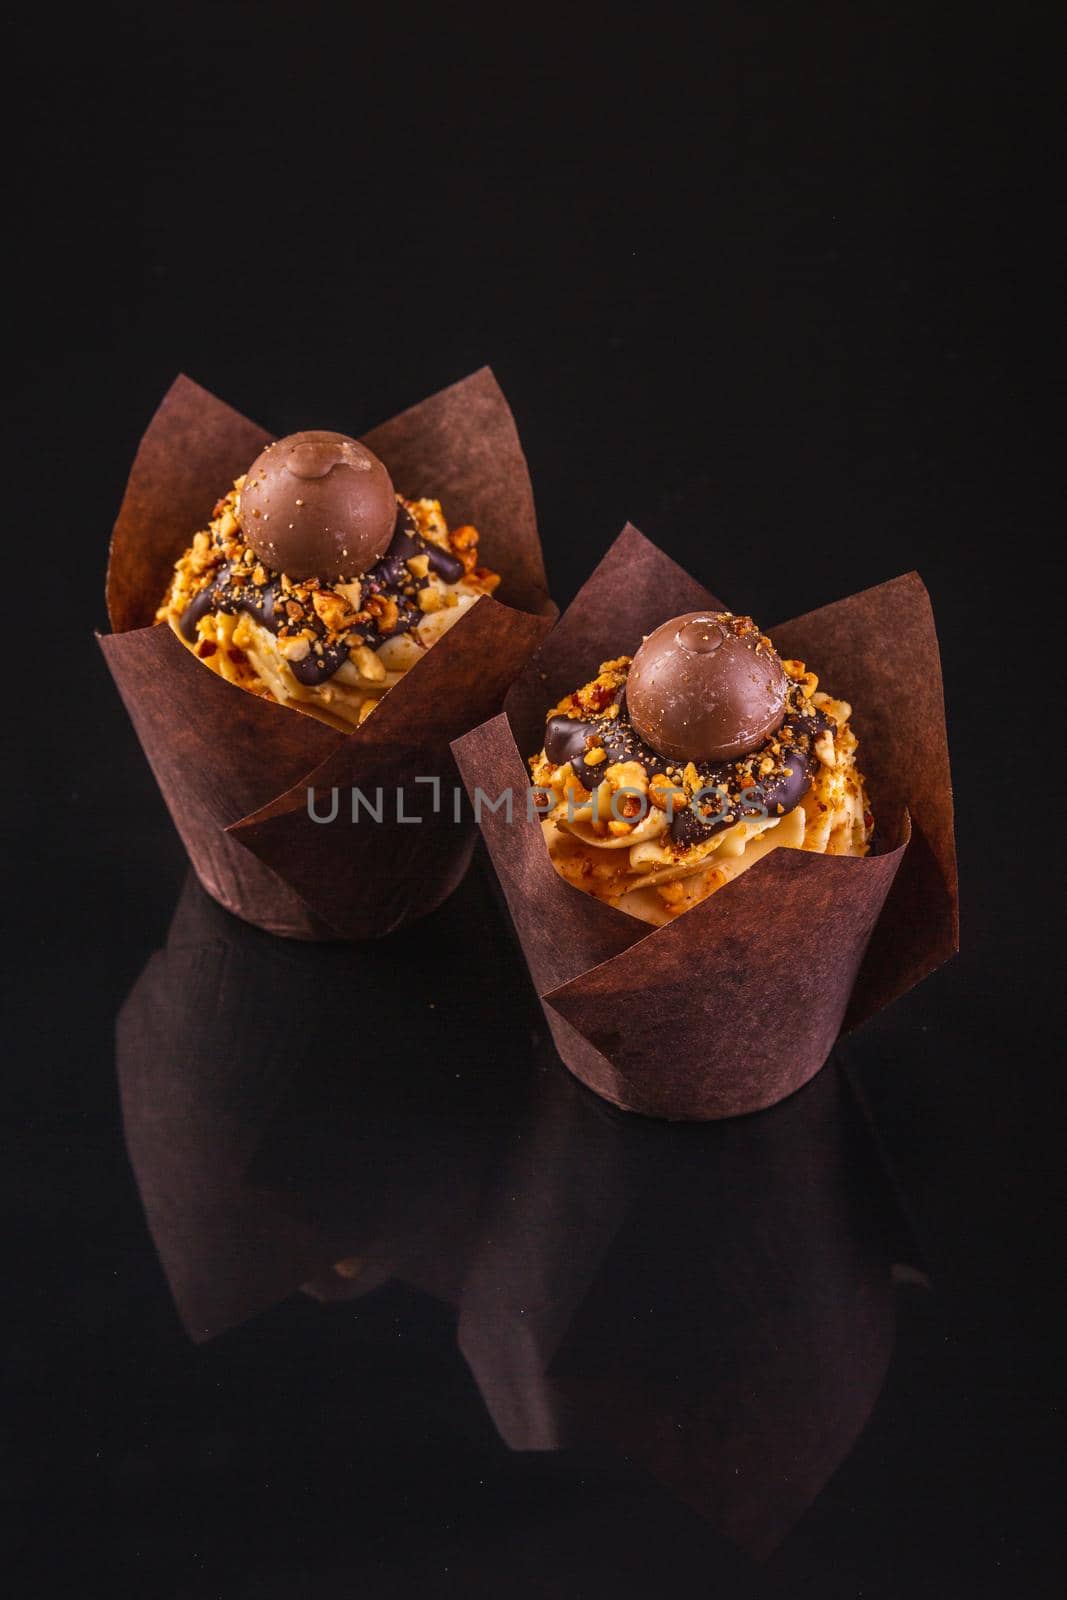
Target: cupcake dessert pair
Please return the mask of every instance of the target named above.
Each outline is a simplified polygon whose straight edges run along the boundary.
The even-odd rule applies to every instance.
[[[560,621],[548,596],[529,480],[513,419],[491,374],[484,370],[361,437],[313,429],[275,440],[186,379],[175,383],[141,445],[113,539],[108,594],[114,631],[100,642],[201,883],[222,905],[270,932],[311,939],[382,937],[438,906],[467,872],[479,823],[560,1055],[576,1076],[617,1105],[655,1115],[703,1119],[756,1109],[796,1089],[821,1065],[840,1030],[889,1002],[954,949],[956,921],[951,805],[936,643],[925,592],[913,575],[766,632],[695,583],[632,528],[624,530]],[[474,806],[449,798],[455,760]],[[923,844],[904,854],[916,822]]]

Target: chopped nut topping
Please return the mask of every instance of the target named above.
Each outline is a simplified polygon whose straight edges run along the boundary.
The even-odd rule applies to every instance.
[[[815,753],[821,763],[828,768],[835,768],[837,761],[833,736],[829,729],[824,729],[819,733],[814,742]]]
[[[650,801],[660,810],[667,810],[671,805],[673,795],[676,808],[684,801],[685,791],[674,783],[666,774],[656,773],[649,781],[648,793]]]
[[[463,563],[465,571],[469,574],[474,572],[477,566],[478,543],[479,537],[477,529],[470,525],[463,525],[451,531],[450,542],[453,550]]]
[[[265,636],[273,635],[277,661],[315,666],[315,683],[305,684],[291,702],[309,710],[313,702],[331,706],[331,721],[353,724],[370,713],[392,676],[375,653],[378,644],[407,629],[417,646],[419,617],[468,602],[476,592],[493,592],[499,576],[477,566],[478,532],[471,524],[460,525],[454,544],[439,500],[408,501],[398,496],[407,535],[421,542],[406,558],[384,557],[366,572],[333,584],[314,578],[297,581],[258,558],[247,544],[240,522],[240,491],[247,481],[243,476],[214,504],[209,525],[191,535],[189,547],[174,565],[173,576],[155,620],[168,622],[215,671],[254,693],[286,702],[289,697],[278,688],[273,695],[255,663],[270,649]],[[338,669],[348,659],[354,661],[365,685],[374,684],[375,693],[359,692]],[[189,615],[191,602],[203,597],[194,622]],[[434,561],[453,577],[434,576]],[[434,547],[455,559],[439,563]],[[259,510],[262,527],[270,519]]]
[[[381,634],[390,634],[395,628],[400,615],[395,601],[389,596],[379,593],[370,596],[366,602],[365,609],[368,614],[377,621]]]
[[[329,632],[340,632],[351,619],[353,613],[345,598],[331,590],[319,590],[313,594],[312,599],[314,610]]]
[[[378,682],[384,681],[386,677],[386,670],[376,653],[365,644],[361,644],[349,650],[349,658],[363,677],[371,681]]]

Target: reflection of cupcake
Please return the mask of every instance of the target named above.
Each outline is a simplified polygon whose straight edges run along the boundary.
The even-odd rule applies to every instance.
[[[494,1422],[512,1450],[591,1450],[607,1447],[666,1487],[754,1558],[764,1560],[798,1520],[851,1449],[869,1417],[892,1351],[895,1310],[890,1261],[916,1262],[914,1241],[844,1075],[831,1069],[789,1102],[739,1122],[680,1130],[610,1112],[557,1073],[541,1073],[498,1169],[463,1285],[457,1336]]]
[[[524,1003],[520,972],[500,956],[499,929],[482,875],[470,872],[445,906],[393,938],[369,945],[305,945],[275,940],[226,915],[188,877],[162,949],[152,955],[123,1005],[116,1026],[117,1065],[126,1145],[148,1223],[182,1321],[197,1341],[239,1324],[313,1279],[320,1294],[348,1297],[396,1275],[445,1299],[457,1295],[479,1214],[481,1190],[525,1105],[534,1014]],[[402,1018],[399,1049],[374,1047],[376,1019]],[[515,1055],[511,1074],[495,1072],[503,1030]],[[448,1032],[462,1025],[463,1061],[450,1059]],[[469,974],[493,967],[493,984],[471,984]],[[350,1049],[355,1018],[362,1043]]]
[[[197,532],[178,562],[158,615],[214,672],[245,689],[311,714],[344,733],[364,720],[383,696],[480,596],[498,588],[500,575],[478,566],[478,530],[469,525],[449,529],[439,500],[406,500],[395,494],[387,469],[368,448],[342,434],[311,430],[271,443],[215,506],[208,529]]]
[[[850,706],[818,690],[818,679],[801,661],[779,658],[771,642],[748,617],[711,611],[689,613],[664,623],[647,637],[633,659],[625,656],[603,663],[596,678],[562,699],[547,718],[543,750],[530,763],[551,860],[563,878],[593,896],[659,926],[699,903],[779,846],[834,855],[865,856],[873,825],[855,755]]]

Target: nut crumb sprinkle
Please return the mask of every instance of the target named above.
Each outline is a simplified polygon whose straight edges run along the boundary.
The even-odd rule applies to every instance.
[[[345,730],[363,721],[382,696],[480,595],[495,592],[500,575],[478,564],[478,530],[469,523],[450,531],[438,500],[410,500],[398,496],[398,523],[389,550],[370,570],[333,582],[310,579],[297,582],[258,559],[244,543],[239,522],[241,478],[215,503],[208,528],[197,531],[179,561],[155,621],[166,622],[207,666],[244,689],[310,713]]]
[[[545,748],[529,762],[534,787],[550,804],[538,803],[552,864],[573,885],[656,926],[675,918],[727,883],[769,850],[783,845],[826,854],[865,855],[875,827],[861,776],[855,765],[856,738],[849,724],[851,706],[818,690],[818,678],[802,661],[782,661],[788,680],[785,720],[758,748],[732,761],[674,763],[641,742],[626,713],[626,686],[630,657],[603,662],[595,678],[559,701],[546,719]],[[774,649],[763,634],[759,647]]]

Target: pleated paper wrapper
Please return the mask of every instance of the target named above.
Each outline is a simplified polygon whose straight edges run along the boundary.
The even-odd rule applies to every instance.
[[[494,801],[510,789],[513,812],[480,802],[480,826],[559,1055],[580,1081],[622,1109],[677,1120],[709,1120],[764,1109],[797,1089],[822,1067],[839,1036],[888,1005],[949,957],[958,947],[957,885],[951,785],[938,646],[929,596],[917,573],[902,576],[767,630],[781,655],[803,660],[828,692],[849,702],[876,825],[876,849],[864,859],[774,849],[734,881],[667,926],[655,929],[571,886],[552,867],[538,819],[527,811],[528,757],[542,748],[545,716],[561,698],[592,678],[602,661],[634,652],[644,635],[674,615],[702,609],[745,609],[742,596],[729,605],[711,594],[628,524],[507,694],[502,712],[452,745],[468,794]]]
[[[107,593],[112,632],[99,642],[195,872],[207,892],[234,914],[270,932],[302,939],[376,938],[433,909],[454,889],[468,867],[476,834],[469,815],[455,821],[449,741],[496,711],[511,680],[544,636],[556,613],[548,594],[527,467],[511,411],[487,367],[362,435],[387,466],[400,494],[440,498],[450,525],[473,523],[479,528],[481,561],[503,575],[498,598],[484,595],[389,692],[361,726],[347,736],[300,712],[244,691],[203,667],[166,625],[152,625],[174,563],[209,518],[212,507],[273,436],[183,376],[176,379],[140,444],[112,538]],[[382,789],[381,823],[363,809],[352,823],[351,791],[358,788],[373,804]],[[314,787],[316,812],[329,816],[332,789],[339,790],[337,821],[320,824],[309,815],[308,789]]]

